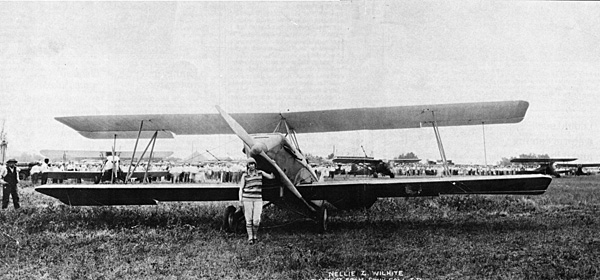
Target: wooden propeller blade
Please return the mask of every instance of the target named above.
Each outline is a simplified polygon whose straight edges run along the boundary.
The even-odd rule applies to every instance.
[[[234,132],[245,144],[251,148],[254,146],[255,142],[253,138],[247,133],[245,129],[226,112],[219,106],[217,104],[216,107],[220,114],[222,118],[226,121],[229,126]]]

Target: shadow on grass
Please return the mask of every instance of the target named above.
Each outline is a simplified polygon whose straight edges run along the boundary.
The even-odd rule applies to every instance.
[[[392,209],[398,206],[384,205],[370,211],[331,211],[328,231],[334,233],[356,230],[369,229],[374,231],[389,232],[409,230],[425,230],[429,231],[442,230],[462,231],[466,232],[491,231],[503,232],[510,231],[537,231],[568,227],[576,223],[581,224],[594,223],[593,213],[576,213],[571,220],[564,211],[558,215],[542,211],[528,210],[514,214],[500,214],[496,212],[456,210],[456,208],[441,210],[439,206],[431,207],[416,206],[409,210],[410,206],[400,206],[404,209]],[[167,206],[82,207],[54,206],[43,208],[25,208],[19,213],[0,213],[0,221],[9,224],[19,225],[28,233],[47,231],[64,231],[76,228],[85,229],[113,229],[142,227],[147,228],[166,228],[189,227],[204,229],[219,230],[221,226],[224,206],[220,205],[205,205],[174,204]],[[268,207],[264,211],[262,229],[276,233],[303,233],[312,234],[316,233],[316,222],[274,207]]]

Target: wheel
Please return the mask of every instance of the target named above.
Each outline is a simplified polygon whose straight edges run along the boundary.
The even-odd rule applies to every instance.
[[[245,219],[243,210],[242,209],[244,208],[240,208],[236,210],[233,216],[234,221],[234,225],[235,227],[231,230],[236,233],[240,233],[245,231]]]
[[[236,221],[235,216],[236,208],[233,206],[228,206],[225,210],[223,217],[222,229],[226,231],[227,232],[234,232],[237,227],[237,219]]]
[[[317,230],[319,233],[323,233],[327,231],[328,225],[328,212],[326,207],[321,207],[318,212],[318,219]]]

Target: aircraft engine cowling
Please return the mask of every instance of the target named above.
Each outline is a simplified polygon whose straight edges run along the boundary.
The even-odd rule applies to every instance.
[[[257,142],[256,144],[251,147],[250,151],[250,155],[252,156],[256,156],[260,154],[262,152],[267,152],[268,150],[268,148],[266,144],[261,142]]]

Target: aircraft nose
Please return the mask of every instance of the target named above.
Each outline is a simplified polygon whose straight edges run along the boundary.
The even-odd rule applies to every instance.
[[[250,155],[254,156],[258,155],[262,152],[265,152],[265,154],[268,150],[268,148],[266,144],[261,142],[258,142],[254,145],[253,145],[250,151]]]

